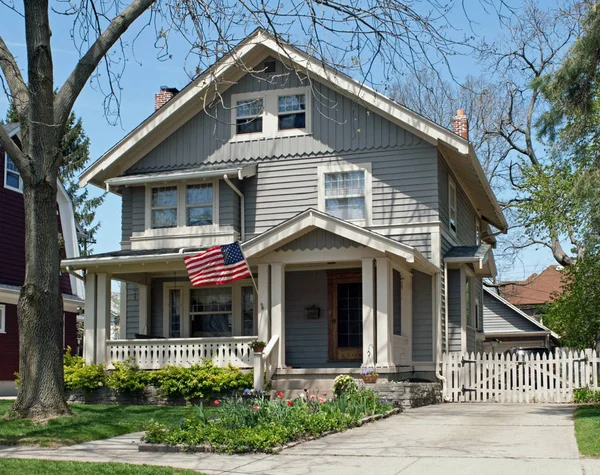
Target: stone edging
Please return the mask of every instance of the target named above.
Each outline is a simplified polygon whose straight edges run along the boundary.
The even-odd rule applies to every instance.
[[[196,453],[208,452],[207,447],[202,445],[188,446],[181,444],[176,445],[162,444],[155,444],[143,442],[138,447],[139,452],[179,453],[181,452]],[[279,447],[273,448],[273,453],[277,454],[284,450],[308,441],[315,440],[341,431],[334,430],[325,432],[318,436],[312,436],[302,440],[294,441]],[[389,417],[402,412],[402,408],[395,408],[385,413],[365,417],[358,421],[357,425],[348,429],[361,426],[365,424]],[[248,450],[246,453],[252,451]]]

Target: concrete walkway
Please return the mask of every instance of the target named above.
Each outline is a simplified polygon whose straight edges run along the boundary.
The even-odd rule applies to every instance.
[[[140,433],[58,449],[0,448],[0,457],[19,457],[61,460],[106,461],[142,464],[165,465],[196,470],[212,474],[307,474],[401,474],[405,475],[442,473],[446,475],[485,474],[533,475],[538,473],[567,475],[600,474],[600,459],[580,459],[575,441],[572,416],[574,406],[556,405],[446,404],[418,409],[352,430],[295,446],[277,455],[259,455],[255,454],[232,456],[208,454],[170,454],[140,453],[137,449]]]

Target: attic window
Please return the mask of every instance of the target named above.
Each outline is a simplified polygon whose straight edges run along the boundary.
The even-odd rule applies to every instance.
[[[263,67],[262,69],[264,73],[275,73],[276,71],[276,61],[274,60],[267,60],[263,62]]]
[[[241,100],[236,102],[236,133],[239,134],[260,133],[263,129],[263,121],[264,103],[263,98],[253,98],[255,99]]]

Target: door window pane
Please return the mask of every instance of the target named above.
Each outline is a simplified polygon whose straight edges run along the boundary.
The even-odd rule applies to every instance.
[[[190,295],[191,336],[196,337],[218,337],[231,336],[232,332],[232,291],[231,287],[216,287],[210,288],[191,289]]]
[[[254,330],[254,287],[242,287],[242,307],[243,329],[243,336],[252,336],[256,334]]]
[[[169,289],[169,310],[170,332],[170,337],[175,338],[181,337],[181,289]]]
[[[337,293],[338,347],[343,348],[354,348],[362,346],[362,283],[339,283],[337,286]]]

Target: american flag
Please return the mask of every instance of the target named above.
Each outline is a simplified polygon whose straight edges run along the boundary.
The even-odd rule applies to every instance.
[[[184,259],[191,283],[194,287],[198,287],[210,285],[221,285],[230,283],[251,276],[249,268],[238,242],[230,244],[213,247],[194,256],[183,257]]]

